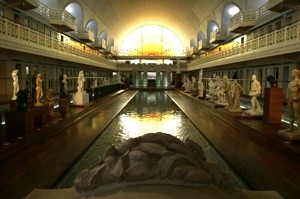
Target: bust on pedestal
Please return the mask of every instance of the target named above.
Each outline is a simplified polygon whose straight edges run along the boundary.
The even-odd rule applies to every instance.
[[[77,106],[82,106],[89,103],[89,94],[84,91],[84,85],[85,79],[83,71],[80,71],[78,75],[78,85],[76,94],[73,97],[74,105]]]

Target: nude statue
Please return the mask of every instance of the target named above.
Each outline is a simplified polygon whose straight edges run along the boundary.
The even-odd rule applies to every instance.
[[[16,100],[17,98],[17,94],[19,90],[18,75],[18,70],[14,70],[12,73],[13,85],[13,95],[12,100]]]
[[[83,71],[80,71],[78,75],[78,85],[77,89],[79,93],[80,91],[80,93],[84,91],[84,84],[85,80],[84,73]]]
[[[35,106],[42,106],[43,104],[41,103],[41,99],[43,96],[42,82],[43,82],[42,76],[41,74],[37,74],[36,81],[36,101]]]
[[[259,81],[257,80],[256,75],[252,75],[252,81],[253,81],[251,85],[251,90],[249,91],[249,95],[251,98],[251,110],[248,110],[245,112],[251,115],[261,115],[263,112],[263,110],[262,110],[258,100],[257,98],[260,96],[261,92],[261,86]]]
[[[296,118],[298,121],[298,125],[300,125],[300,70],[296,69],[293,69],[291,73],[291,77],[292,79],[288,85],[287,92],[286,90],[287,107],[289,111],[289,114],[290,124],[289,128],[281,131],[279,132],[294,132],[294,123]],[[296,133],[298,135],[300,135],[300,130],[298,126]]]

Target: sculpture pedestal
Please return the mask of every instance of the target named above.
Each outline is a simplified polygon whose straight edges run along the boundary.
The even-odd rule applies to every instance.
[[[83,106],[89,103],[89,94],[85,92],[77,92],[73,97],[73,104],[76,106]]]
[[[10,111],[12,112],[16,111],[16,100],[10,100]]]
[[[5,113],[6,133],[6,138],[9,139],[17,137],[22,137],[26,132],[33,131],[34,129],[34,115],[33,111],[27,111],[21,112],[15,111],[17,112],[7,112]]]
[[[70,99],[68,98],[59,98],[59,112],[62,113],[68,113],[70,110]]]
[[[263,119],[264,123],[273,124],[281,124],[282,113],[283,89],[281,88],[265,88],[264,107]]]
[[[36,127],[40,126],[44,126],[42,125],[46,124],[47,120],[47,107],[45,106],[33,106],[34,116],[34,124]]]

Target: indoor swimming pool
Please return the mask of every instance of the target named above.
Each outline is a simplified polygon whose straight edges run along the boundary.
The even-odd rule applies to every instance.
[[[89,167],[98,162],[101,157],[104,153],[107,147],[113,145],[117,147],[125,140],[143,135],[149,133],[158,132],[162,132],[170,134],[182,140],[189,138],[201,145],[204,151],[208,162],[215,163],[224,168],[235,180],[235,186],[240,188],[249,189],[243,181],[230,167],[230,166],[214,149],[189,119],[177,106],[164,91],[139,91],[118,115],[114,119],[98,137],[93,143],[81,156],[73,165],[59,180],[53,188],[68,188],[73,186],[73,182],[77,174],[82,170]]]

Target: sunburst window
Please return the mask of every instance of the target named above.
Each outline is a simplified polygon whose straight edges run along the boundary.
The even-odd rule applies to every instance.
[[[136,29],[128,35],[122,43],[119,51],[119,55],[124,56],[184,56],[185,53],[182,42],[180,40],[174,33],[165,27],[153,25],[143,26]]]

